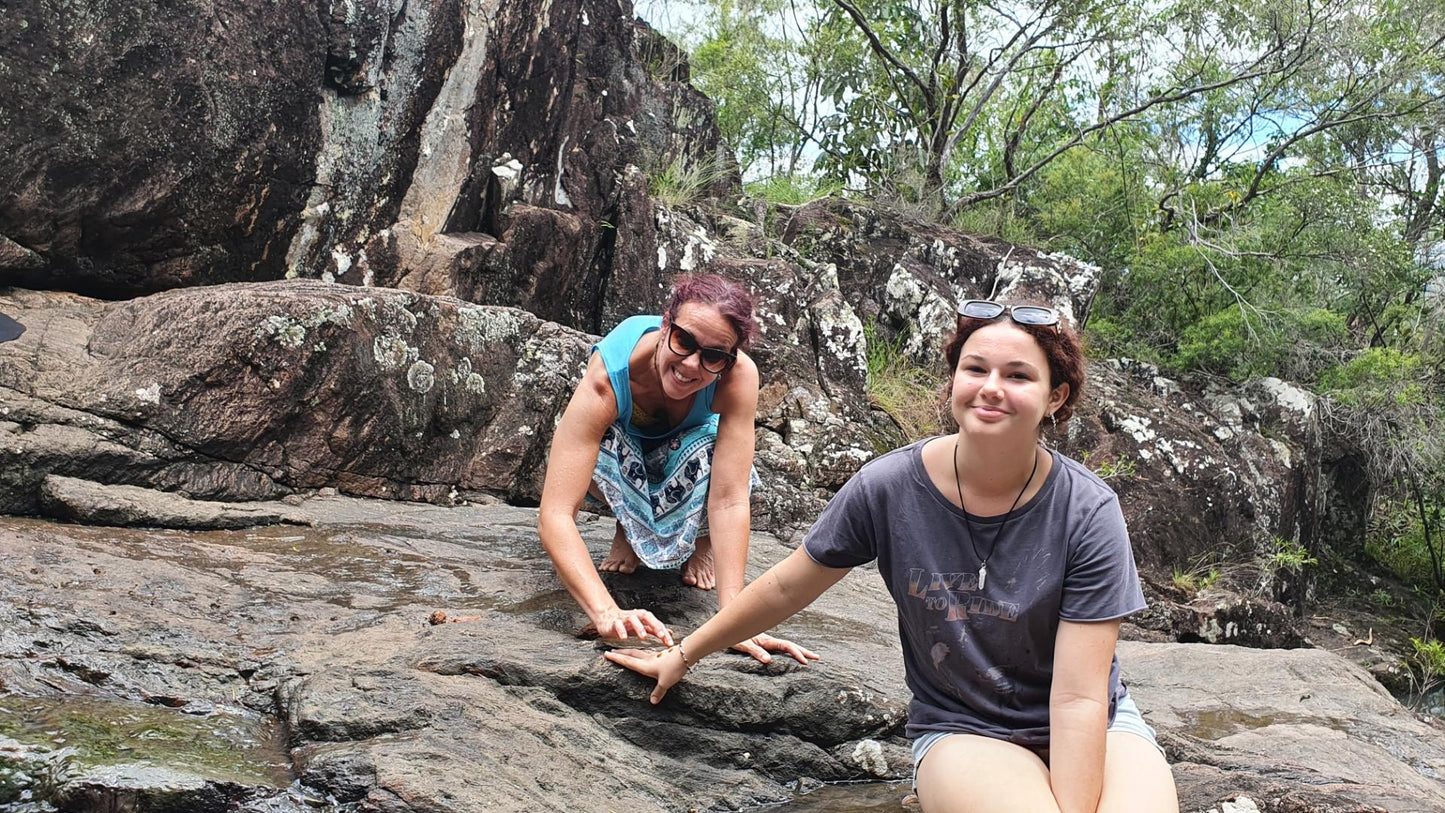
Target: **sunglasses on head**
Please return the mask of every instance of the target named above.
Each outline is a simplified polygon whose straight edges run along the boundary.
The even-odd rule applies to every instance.
[[[702,346],[692,334],[685,329],[673,324],[669,328],[667,345],[670,351],[679,356],[685,358],[695,353],[699,354],[701,367],[709,373],[720,374],[728,370],[736,361],[736,354],[721,349]]]
[[[1019,324],[1039,326],[1055,326],[1061,321],[1057,310],[1048,307],[1029,305],[1008,305],[986,300],[967,300],[959,305],[957,311],[960,316],[977,319],[990,320],[1007,313],[1014,322]]]

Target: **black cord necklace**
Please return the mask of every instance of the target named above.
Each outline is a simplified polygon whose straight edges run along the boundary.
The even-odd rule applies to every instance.
[[[978,590],[983,591],[986,579],[988,560],[996,550],[998,542],[1021,498],[1031,483],[1037,471],[1038,463],[1038,453],[1035,449],[1033,467],[1028,478],[1005,515],[996,532],[986,556],[980,557],[971,534],[971,522],[967,515],[967,510],[964,503],[958,467],[959,440],[956,435],[953,453],[953,465],[960,506],[965,513],[964,524],[967,538],[974,556],[982,560],[978,573]]]

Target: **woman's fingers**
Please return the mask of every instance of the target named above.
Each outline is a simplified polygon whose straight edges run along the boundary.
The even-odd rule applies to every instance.
[[[615,649],[604,652],[605,658],[630,670],[651,677],[655,677],[657,673],[656,662],[656,653],[635,649]]]
[[[734,650],[747,655],[762,663],[766,664],[771,662],[772,658],[765,648],[759,645],[756,639],[748,639],[737,644],[730,648]]]
[[[639,623],[644,634],[638,637],[645,637],[650,634],[667,646],[671,646],[673,642],[672,635],[665,625],[651,613],[644,609],[634,610],[635,618]]]
[[[642,640],[652,637],[671,647],[673,641],[673,636],[666,626],[650,612],[644,609],[622,610],[612,610],[595,623],[599,636],[619,640],[633,639]]]
[[[805,648],[789,640],[776,638],[768,635],[759,635],[754,640],[758,645],[774,652],[785,653],[800,663],[806,665],[811,660],[820,660],[820,656]]]

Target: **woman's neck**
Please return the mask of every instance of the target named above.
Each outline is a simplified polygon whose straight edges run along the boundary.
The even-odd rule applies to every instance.
[[[634,402],[640,400],[651,403],[660,403],[664,398],[660,368],[659,350],[661,350],[660,333],[655,331],[645,335],[636,347],[632,356],[629,360],[629,377],[631,390]]]

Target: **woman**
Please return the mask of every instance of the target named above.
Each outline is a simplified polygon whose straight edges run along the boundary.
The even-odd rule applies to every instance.
[[[556,429],[550,451],[539,515],[538,533],[562,581],[602,637],[673,640],[665,625],[645,608],[621,609],[609,593],[578,531],[575,516],[587,496],[607,502],[618,521],[611,550],[599,570],[632,573],[641,563],[651,568],[682,568],[682,582],[706,590],[717,589],[719,608],[728,606],[743,588],[750,527],[750,493],[759,374],[745,349],[758,332],[749,296],[740,286],[716,274],[678,278],[663,316],[632,316],[596,344],[585,372]],[[785,652],[802,662],[817,656],[788,641],[758,635],[741,637],[735,648],[767,663],[770,651]]]
[[[961,304],[956,330],[944,350],[952,372],[947,400],[960,431],[898,449],[867,464],[831,501],[800,547],[703,627],[660,653],[622,650],[606,653],[610,660],[659,680],[651,699],[656,704],[696,661],[729,641],[775,625],[811,602],[853,567],[874,559],[897,606],[907,682],[913,694],[906,733],[914,740],[915,784],[924,811],[1178,811],[1169,765],[1119,678],[1115,647],[1121,619],[1145,606],[1119,504],[1111,489],[1081,465],[1040,445],[1041,428],[1068,420],[1083,387],[1083,360],[1077,340],[1051,308],[973,300]]]

